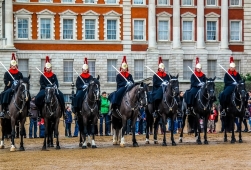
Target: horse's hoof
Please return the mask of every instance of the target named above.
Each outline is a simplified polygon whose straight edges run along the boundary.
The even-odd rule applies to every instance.
[[[136,141],[134,144],[133,142],[133,147],[139,147],[138,143]]]
[[[91,147],[91,143],[87,143],[87,146],[90,147]]]
[[[205,142],[204,140],[204,144],[208,144],[208,143],[207,139]]]
[[[15,147],[11,147],[10,150],[11,152],[15,152],[16,150],[16,148]]]
[[[164,142],[163,141],[162,146],[167,146],[166,142]]]
[[[239,139],[239,143],[243,143],[243,140],[241,139]]]
[[[43,146],[42,149],[42,151],[46,151],[46,146]]]
[[[118,145],[118,142],[115,141],[114,143],[113,141],[113,145]]]
[[[58,150],[61,149],[60,146],[56,146],[57,151]]]
[[[90,146],[93,148],[97,148],[97,146],[95,145]]]
[[[25,151],[24,147],[20,147],[19,150],[20,151]]]
[[[145,144],[150,144],[150,142],[148,141],[146,141]]]
[[[124,144],[120,144],[120,147],[125,147]]]
[[[87,149],[87,146],[82,146],[82,149]]]
[[[51,143],[50,147],[54,147],[53,143],[52,145]]]
[[[181,139],[180,138],[179,143],[182,143],[184,141]]]
[[[158,144],[158,141],[154,141],[154,144]]]
[[[225,137],[224,142],[227,142],[227,139]]]
[[[237,141],[234,139],[232,139],[231,142],[233,144]]]
[[[197,144],[200,145],[203,143],[199,140],[197,140]]]
[[[82,143],[79,143],[79,147],[82,147]]]
[[[176,146],[176,143],[174,142],[172,142],[172,146]]]
[[[0,149],[4,149],[5,148],[4,145],[0,145]]]

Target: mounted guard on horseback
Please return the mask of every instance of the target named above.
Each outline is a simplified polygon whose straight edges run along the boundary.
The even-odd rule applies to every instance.
[[[19,80],[23,78],[23,77],[22,73],[18,70],[18,65],[15,56],[14,52],[12,55],[12,59],[10,63],[10,67],[9,72],[6,71],[4,75],[4,85],[5,83],[4,91],[1,93],[0,98],[0,105],[1,103],[0,110],[0,118],[4,118],[6,113],[8,110],[8,106],[10,103],[11,99],[13,95],[15,86],[17,85]],[[13,79],[14,77],[14,81]]]
[[[196,57],[196,64],[194,74],[192,74],[190,79],[191,85],[190,89],[185,92],[184,99],[187,105],[186,114],[189,115],[193,111],[193,107],[195,103],[195,99],[196,95],[201,87],[205,84],[206,80],[206,78],[205,74],[201,71],[202,69],[202,67],[200,63],[199,64],[199,59],[200,58]]]

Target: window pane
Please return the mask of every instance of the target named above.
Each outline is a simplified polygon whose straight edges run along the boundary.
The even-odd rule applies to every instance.
[[[107,20],[107,39],[110,40],[116,40],[116,36],[117,38],[116,34],[117,30],[116,32],[117,28],[117,20]]]
[[[64,67],[64,71],[63,69],[64,73],[64,75],[63,73],[64,77],[64,82],[73,82],[73,60],[65,60],[63,61]]]
[[[28,2],[28,0],[16,0],[16,2]]]
[[[234,41],[239,41],[240,39],[240,21],[232,21],[231,24],[231,26],[230,39]]]
[[[29,73],[28,67],[29,69],[28,63],[28,59],[19,59],[18,62],[18,70],[22,73],[24,77],[28,77]]]
[[[240,5],[240,0],[231,0],[231,5]]]
[[[192,21],[183,21],[183,28],[182,32],[183,30],[182,34],[183,40],[192,40]]]
[[[208,74],[208,78],[212,78],[216,76],[216,68],[217,70],[216,66],[217,62],[216,64],[216,60],[208,60],[208,66],[207,64]]]
[[[216,5],[216,0],[207,0],[207,5]]]
[[[87,19],[85,21],[85,39],[95,39],[95,20]]]
[[[143,28],[144,21],[142,20],[134,20],[134,39],[137,40],[143,40],[144,38],[144,26]]]
[[[143,0],[134,0],[134,2],[133,0],[134,4],[143,4]]]
[[[138,80],[139,79],[143,79],[144,67],[144,60],[135,60],[134,63],[134,79]]]
[[[95,61],[90,61],[89,59],[88,64],[89,72],[94,78],[95,76]]]
[[[207,21],[207,40],[216,40],[216,21]]]
[[[191,75],[191,71],[189,70],[188,65],[191,69],[192,67],[192,60],[184,60],[183,63],[183,79],[186,80],[190,80]]]
[[[62,2],[73,2],[73,0],[62,0]]]
[[[159,36],[158,34],[159,40],[168,40],[169,38],[169,33],[168,26],[169,22],[167,21],[159,21],[159,25],[158,32]]]
[[[116,0],[107,0],[107,4],[115,4],[116,2]]]
[[[112,60],[108,59],[110,60],[107,60],[107,82],[116,82],[116,71],[112,66],[112,64],[115,68],[117,64],[117,60],[115,60],[111,59]]]
[[[63,19],[63,39],[73,39],[73,19]]]
[[[169,64],[169,60],[163,60],[163,63],[165,67],[165,71],[168,72]]]
[[[43,39],[50,39],[51,37],[51,19],[43,18],[41,20],[40,28],[41,26],[40,31],[40,38]]]
[[[235,65],[236,71],[241,72],[240,65],[240,60],[236,60],[234,61]]]
[[[182,3],[183,1],[182,5],[192,5],[192,0],[183,0]]]
[[[64,99],[65,103],[71,103],[71,99],[72,95],[70,94],[64,94]]]
[[[161,5],[169,5],[169,0],[158,0],[158,4]]]
[[[85,3],[94,3],[94,0],[85,0]]]
[[[51,2],[51,0],[39,0],[39,2]]]
[[[18,29],[17,27],[18,31],[18,38],[28,38],[28,23],[29,19],[27,18],[19,18],[18,21],[18,27],[17,25]]]

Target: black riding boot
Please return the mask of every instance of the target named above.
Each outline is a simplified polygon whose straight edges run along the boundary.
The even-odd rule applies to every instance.
[[[189,106],[191,105],[187,106],[186,113],[186,115],[190,115],[191,113],[191,106]]]
[[[0,118],[4,118],[5,114],[3,110],[3,107],[5,106],[0,105]]]

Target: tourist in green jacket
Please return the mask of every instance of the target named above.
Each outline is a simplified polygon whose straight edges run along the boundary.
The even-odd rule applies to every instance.
[[[100,136],[103,136],[103,120],[105,117],[105,134],[106,136],[110,136],[111,134],[110,135],[111,125],[111,117],[108,115],[110,103],[108,99],[107,100],[107,96],[106,92],[102,92],[101,99],[101,108],[100,113],[101,111],[100,124]]]

